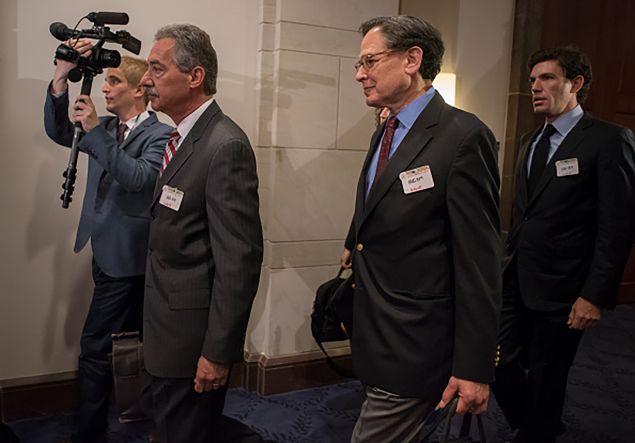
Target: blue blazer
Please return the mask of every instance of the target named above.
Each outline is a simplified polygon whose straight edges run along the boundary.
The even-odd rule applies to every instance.
[[[115,138],[118,121],[116,117],[100,117],[100,125],[83,136],[78,145],[79,150],[89,155],[87,182],[74,250],[79,253],[90,237],[94,260],[107,275],[117,278],[144,274],[150,219],[150,207],[163,153],[172,128],[158,121],[156,114],[152,114],[134,129],[119,147]],[[68,93],[56,98],[48,92],[44,109],[44,124],[47,135],[58,144],[68,147],[72,145],[74,127],[68,116]]]

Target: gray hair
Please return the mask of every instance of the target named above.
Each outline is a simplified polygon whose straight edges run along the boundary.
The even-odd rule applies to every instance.
[[[405,15],[400,15],[389,17],[378,17],[368,20],[361,24],[359,31],[362,35],[366,35],[370,30],[377,27],[381,29],[387,49],[405,51],[415,46],[421,48],[423,52],[423,59],[419,71],[423,79],[433,80],[440,71],[444,52],[444,46],[440,32],[429,23],[416,17]]]
[[[185,24],[175,24],[162,27],[155,33],[155,40],[166,39],[171,39],[175,42],[173,59],[180,71],[188,73],[198,66],[202,67],[205,72],[205,77],[203,86],[205,94],[213,96],[216,92],[216,83],[218,71],[218,64],[216,52],[211,43],[211,39],[207,33],[201,29],[193,25]]]

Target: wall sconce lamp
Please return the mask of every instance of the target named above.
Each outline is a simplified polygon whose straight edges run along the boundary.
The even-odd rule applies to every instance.
[[[447,104],[454,106],[455,104],[456,80],[456,75],[453,73],[438,73],[433,82],[434,87],[442,96]]]

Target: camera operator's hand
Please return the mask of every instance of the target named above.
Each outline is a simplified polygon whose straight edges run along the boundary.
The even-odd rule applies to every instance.
[[[68,87],[67,81],[69,72],[77,66],[76,64],[56,58],[54,75],[52,83],[51,92],[54,95],[59,95],[67,91]],[[93,45],[89,39],[82,39],[74,40],[66,40],[64,44],[74,49],[83,57],[90,57]]]
[[[85,95],[78,95],[73,106],[73,111],[71,117],[71,121],[81,123],[83,130],[87,133],[89,132],[99,124],[99,121],[94,104],[89,96]]]

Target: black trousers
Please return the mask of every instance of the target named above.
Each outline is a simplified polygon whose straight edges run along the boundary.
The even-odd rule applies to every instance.
[[[153,376],[151,384],[152,404],[159,442],[164,443],[211,443],[224,441],[224,430],[222,414],[227,391],[226,387],[201,393],[194,392],[194,379],[162,378]]]
[[[106,433],[108,408],[112,389],[112,374],[109,355],[112,351],[112,334],[124,331],[139,331],[142,323],[142,315],[144,276],[114,278],[105,274],[93,259],[92,269],[94,284],[93,296],[80,339],[80,352],[78,370],[79,404],[77,416],[78,440],[82,442],[96,442]]]
[[[519,429],[519,441],[547,443],[553,442],[565,429],[561,420],[569,370],[572,364],[582,335],[582,331],[569,329],[566,325],[570,309],[552,312],[533,311],[524,306],[520,296],[515,267],[504,274],[503,301],[499,336],[500,352],[500,360],[496,370],[496,380],[492,386],[494,394],[512,429]]]

